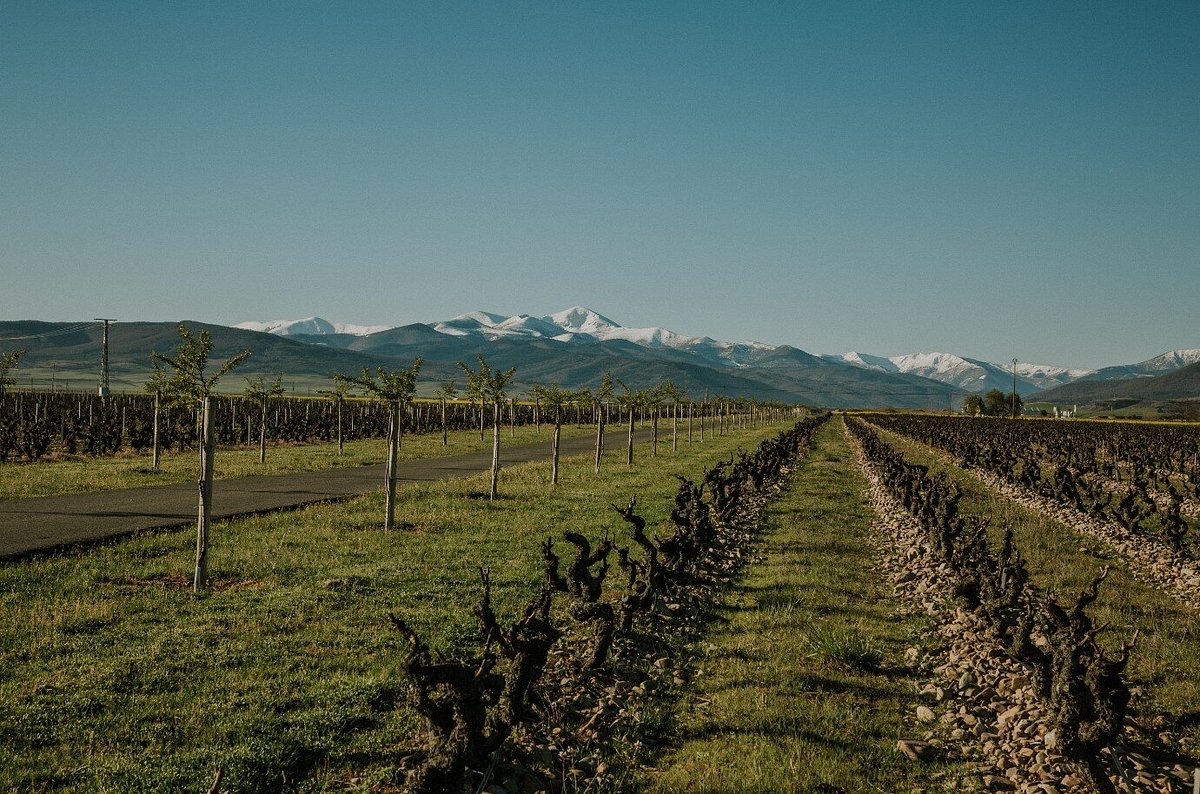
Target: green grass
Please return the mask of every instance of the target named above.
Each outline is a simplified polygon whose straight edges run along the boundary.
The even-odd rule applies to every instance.
[[[1073,599],[1105,565],[1111,570],[1089,612],[1097,622],[1110,624],[1100,641],[1111,648],[1140,630],[1139,640],[1125,674],[1134,694],[1132,705],[1137,720],[1148,727],[1170,728],[1178,734],[1185,752],[1193,759],[1200,756],[1200,625],[1196,613],[1171,596],[1133,578],[1127,559],[1111,555],[1102,545],[1040,513],[1031,511],[992,491],[969,472],[940,462],[929,449],[885,430],[881,435],[901,450],[910,461],[930,466],[932,472],[944,471],[961,483],[965,492],[960,504],[962,513],[991,517],[994,543],[1005,524],[1012,523],[1016,543],[1026,561],[1034,585],[1061,595],[1064,601]]]
[[[395,780],[397,759],[417,746],[424,727],[411,711],[398,705],[404,644],[387,619],[390,609],[404,616],[439,653],[475,649],[476,627],[471,612],[480,592],[478,567],[491,567],[495,610],[507,621],[533,593],[541,580],[540,540],[571,528],[596,538],[607,528],[627,543],[627,529],[607,505],[635,495],[651,529],[667,522],[678,472],[697,477],[715,461],[780,430],[781,425],[661,450],[656,460],[641,452],[634,467],[623,465],[623,450],[609,451],[601,477],[592,476],[590,455],[564,460],[561,485],[551,488],[547,463],[504,469],[497,502],[477,498],[487,487],[484,477],[400,489],[396,519],[410,529],[383,533],[381,494],[217,525],[212,533],[211,572],[217,587],[198,597],[185,587],[193,565],[193,534],[186,532],[151,534],[77,553],[0,565],[0,791],[207,791],[218,765],[231,791],[341,790],[353,776],[364,786]]]
[[[679,707],[680,745],[653,780],[653,789],[662,792],[700,792],[925,791],[935,787],[949,765],[912,762],[895,750],[898,738],[920,738],[912,715],[916,705],[914,682],[904,660],[904,648],[918,643],[924,625],[915,618],[899,618],[874,562],[869,540],[872,515],[862,496],[864,483],[836,419],[818,431],[818,444],[786,493],[772,507],[761,553],[766,559],[750,567],[744,579],[717,609],[717,626],[703,648],[693,694]]]
[[[0,500],[187,482],[197,479],[198,451],[163,453],[160,471],[153,470],[150,453],[126,453],[104,458],[73,457],[59,460],[45,460],[32,463],[12,462],[0,464]],[[344,443],[344,455],[338,456],[336,443],[268,445],[265,462],[260,464],[257,446],[219,449],[214,460],[216,478],[223,479],[264,474],[279,474],[332,469],[384,462],[386,458],[386,440],[368,439]],[[448,445],[443,447],[440,433],[402,436],[400,458],[404,460],[460,454],[490,449],[492,437],[489,427],[482,442],[477,430],[456,431],[448,434]],[[502,430],[501,446],[543,442],[549,446],[553,426],[543,425],[539,434],[534,427],[516,427],[515,438],[507,427]],[[594,428],[563,425],[563,438],[595,434]],[[618,428],[609,427],[605,432],[610,434]]]

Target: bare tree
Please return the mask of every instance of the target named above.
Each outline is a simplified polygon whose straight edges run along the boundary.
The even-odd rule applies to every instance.
[[[394,526],[395,500],[398,458],[402,428],[402,411],[412,400],[416,387],[416,380],[423,362],[422,358],[416,357],[409,369],[392,371],[379,367],[373,376],[368,369],[364,369],[360,377],[355,378],[335,373],[335,380],[364,390],[370,397],[389,405],[388,452],[385,473],[386,499],[384,531],[390,531]]]
[[[634,390],[618,378],[618,383],[622,390],[615,398],[621,408],[628,412],[627,456],[627,465],[632,465],[634,456],[634,440],[636,413],[637,409],[645,405],[647,400],[647,390]]]
[[[551,482],[556,486],[559,476],[559,461],[561,430],[564,411],[570,406],[577,403],[583,397],[590,397],[589,393],[563,390],[556,383],[549,387],[539,386],[533,386],[532,395],[539,404],[543,404],[553,415],[552,456],[552,473]]]
[[[605,420],[604,412],[608,402],[612,399],[614,391],[613,380],[610,372],[606,371],[603,375],[601,382],[594,395],[597,428],[594,465],[594,473],[599,474],[601,466]]]
[[[435,391],[435,395],[439,398],[441,411],[442,441],[443,446],[448,446],[447,411],[447,402],[455,397],[458,393],[456,386],[455,381],[452,379],[447,381]]]
[[[201,414],[200,470],[196,557],[193,588],[197,592],[209,585],[208,568],[208,552],[212,505],[212,487],[215,450],[215,441],[211,405],[212,392],[218,380],[250,357],[250,351],[242,351],[228,358],[213,376],[206,377],[205,373],[213,343],[207,329],[195,336],[185,324],[181,323],[176,327],[181,340],[172,357],[152,351],[151,357],[154,370],[150,382],[172,403],[200,407]],[[170,367],[170,375],[162,366]]]
[[[274,381],[268,384],[261,375],[246,379],[246,386],[242,394],[248,399],[259,403],[260,411],[259,440],[259,464],[265,463],[265,448],[267,409],[270,398],[284,395],[284,389],[282,385],[282,374],[278,374]]]
[[[473,370],[464,362],[458,362],[458,366],[463,370],[467,377],[467,393],[478,394],[482,405],[486,402],[490,402],[493,409],[493,439],[491,473],[489,500],[496,500],[499,467],[499,459],[501,407],[506,398],[506,389],[516,371],[515,367],[502,372],[491,368],[482,355],[477,355],[479,366],[478,370]]]
[[[336,410],[336,435],[338,455],[342,456],[344,452],[343,410],[345,399],[355,387],[352,383],[339,380],[334,376],[333,386],[329,389],[318,392],[328,397],[335,402]]]
[[[672,381],[668,379],[662,382],[657,388],[659,400],[670,405],[672,421],[672,452],[678,452],[678,423],[680,412],[681,402],[684,398],[684,391]]]

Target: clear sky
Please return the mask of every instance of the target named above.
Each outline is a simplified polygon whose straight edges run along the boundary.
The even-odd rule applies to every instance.
[[[473,309],[544,314],[581,303],[629,326],[660,325],[683,333],[791,344],[812,352],[860,351],[883,355],[938,350],[990,359],[1091,366],[1137,361],[1176,347],[1200,347],[1200,2],[1019,2],[427,3],[92,3],[9,0],[0,6],[0,319],[263,320],[321,316],[333,321],[390,325],[444,319]]]

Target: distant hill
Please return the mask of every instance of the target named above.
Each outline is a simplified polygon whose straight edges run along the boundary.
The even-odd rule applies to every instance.
[[[1141,401],[1164,401],[1193,399],[1200,398],[1200,363],[1196,363],[1156,376],[1100,380],[1084,379],[1042,392],[1034,396],[1031,400],[1050,403],[1088,405],[1103,401],[1118,399],[1131,399]]]
[[[1166,352],[1147,360],[1134,364],[1118,365],[1102,368],[1080,378],[1081,381],[1099,381],[1154,377],[1200,362],[1200,349],[1181,349]]]
[[[1009,367],[947,353],[933,352],[884,357],[855,352],[841,354],[826,354],[823,358],[878,371],[916,375],[950,384],[962,390],[982,394],[994,389],[1007,393],[1013,390],[1012,371]],[[1018,393],[1024,396],[1072,381],[1091,372],[1087,370],[1025,363],[1018,363],[1016,387]]]
[[[259,374],[270,377],[277,373],[311,382],[315,379],[327,379],[334,370],[356,373],[364,366],[372,367],[394,363],[377,356],[313,345],[277,335],[190,321],[184,321],[195,333],[208,330],[213,340],[212,361],[216,364],[243,350],[252,350],[252,357],[218,386],[236,393],[244,386],[243,378]],[[71,330],[82,323],[51,323],[32,321],[0,321],[1,349],[28,349],[15,373],[19,385],[33,375],[45,387],[52,368],[60,382],[73,380],[96,383],[99,377],[102,330],[99,324],[91,324],[80,330]],[[171,354],[180,340],[174,323],[129,322],[112,324],[110,331],[110,379],[114,389],[126,391],[140,389],[151,372],[151,351]]]
[[[519,391],[536,384],[557,383],[565,388],[592,388],[606,370],[635,388],[646,388],[669,378],[695,398],[725,394],[833,407],[897,407],[944,408],[954,390],[946,384],[913,375],[875,371],[829,361],[789,346],[772,347],[755,343],[721,343],[701,337],[683,337],[656,329],[620,329],[602,316],[573,310],[562,314],[561,321],[578,329],[548,338],[543,321],[508,321],[480,313],[459,318],[461,327],[477,322],[486,332],[451,334],[417,323],[364,335],[344,333],[280,334],[187,321],[193,331],[209,330],[214,342],[214,364],[246,348],[252,352],[250,360],[223,383],[224,391],[239,392],[246,376],[282,374],[302,391],[325,387],[332,372],[357,373],[363,368],[407,366],[417,355],[425,359],[419,392],[429,394],[444,380],[464,381],[457,361],[475,362],[476,355],[484,355],[490,364],[502,368],[516,366]],[[44,388],[54,371],[59,382],[73,378],[75,387],[93,388],[99,372],[101,330],[98,324],[0,321],[0,349],[29,348],[16,374],[20,383],[31,376]],[[150,351],[171,352],[179,340],[173,323],[114,323],[109,341],[112,388],[127,391],[140,389],[151,372]],[[309,324],[310,329],[327,330],[334,325]]]

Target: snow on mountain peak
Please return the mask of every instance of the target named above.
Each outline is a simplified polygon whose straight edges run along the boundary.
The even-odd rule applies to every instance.
[[[236,324],[232,327],[243,329],[269,333],[281,336],[345,334],[363,336],[389,329],[393,326],[365,326],[341,323],[333,323],[316,316],[298,320],[248,321]]]
[[[619,324],[600,314],[588,308],[579,306],[572,307],[550,315],[543,319],[556,325],[566,332],[595,334],[599,331],[621,328]]]
[[[1143,362],[1139,365],[1147,370],[1160,371],[1167,371],[1177,369],[1200,361],[1200,349],[1180,349],[1167,352]]]

